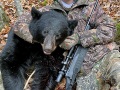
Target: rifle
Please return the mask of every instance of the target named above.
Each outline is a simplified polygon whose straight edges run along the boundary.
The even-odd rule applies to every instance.
[[[56,80],[57,83],[59,83],[64,75],[65,75],[66,79],[66,90],[72,90],[72,87],[75,81],[77,75],[80,70],[81,67],[83,63],[84,58],[88,50],[88,48],[85,48],[80,45],[75,45],[75,46],[71,48],[67,56],[66,55],[66,59],[62,61],[63,66],[61,70],[60,72],[59,70],[59,74]],[[96,0],[96,3],[95,3],[90,15],[88,18],[88,21],[85,27],[85,30],[89,30],[89,26],[90,20],[92,16],[92,15],[96,8],[98,3],[98,0]]]

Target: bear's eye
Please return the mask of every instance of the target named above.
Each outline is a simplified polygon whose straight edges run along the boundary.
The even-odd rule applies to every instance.
[[[44,32],[43,30],[43,35],[47,35],[48,33],[48,31],[46,29]]]
[[[58,39],[62,36],[59,34],[58,34],[56,35],[56,39]]]

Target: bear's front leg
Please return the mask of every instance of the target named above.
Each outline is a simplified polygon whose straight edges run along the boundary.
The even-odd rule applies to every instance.
[[[26,50],[24,46],[28,46],[27,47],[29,46],[25,44],[23,40],[18,37],[11,31],[10,32],[8,36],[7,44],[6,45],[2,51],[1,58],[0,56],[1,60],[1,72],[3,81],[3,85],[5,89],[6,90],[23,90],[24,84],[24,74],[28,66],[25,65],[29,65],[31,63],[27,61],[29,54],[29,52],[26,52]]]
[[[32,83],[32,90],[45,90],[45,88],[47,84],[49,77],[49,73],[50,75],[48,66],[39,61],[38,63],[38,60],[35,64],[35,73],[33,77],[34,79]]]
[[[21,68],[15,67],[11,64],[11,65],[7,62],[6,61],[2,61],[1,70],[2,68],[1,73],[2,71],[2,76],[4,88],[6,90],[23,90],[24,84],[24,74],[23,76],[24,72],[23,68],[19,67]]]
[[[48,83],[45,89],[46,90],[55,90],[55,88],[57,84],[57,83],[52,75],[49,79]]]

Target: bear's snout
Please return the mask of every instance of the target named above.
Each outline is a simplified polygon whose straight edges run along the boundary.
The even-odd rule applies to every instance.
[[[53,52],[52,51],[48,49],[43,50],[44,52],[44,54],[49,55]]]
[[[47,35],[44,40],[43,45],[42,44],[44,54],[49,55],[56,49],[55,36],[49,35]]]

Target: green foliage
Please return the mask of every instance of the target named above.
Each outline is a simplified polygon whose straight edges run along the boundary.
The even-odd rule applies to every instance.
[[[120,41],[120,22],[116,24],[116,27],[117,31],[115,41],[119,43]]]
[[[43,6],[46,6],[48,2],[47,0],[44,0],[42,3]]]
[[[118,29],[120,32],[120,22],[116,24],[117,31]]]

